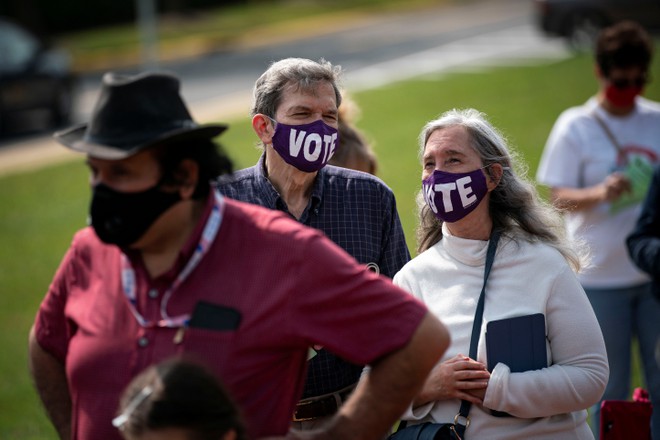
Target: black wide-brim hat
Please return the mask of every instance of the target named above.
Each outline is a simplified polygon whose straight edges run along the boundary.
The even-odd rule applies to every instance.
[[[92,157],[103,159],[116,160],[129,157],[147,148],[168,143],[196,139],[211,139],[226,130],[227,125],[215,124],[200,125],[193,120],[179,93],[180,83],[178,77],[167,73],[146,73],[133,76],[106,73],[103,77],[100,95],[93,110],[90,122],[72,127],[54,134],[56,140],[70,149],[86,153]]]

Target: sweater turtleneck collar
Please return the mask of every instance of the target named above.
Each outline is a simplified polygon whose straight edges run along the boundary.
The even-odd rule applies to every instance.
[[[486,257],[488,245],[488,241],[462,238],[452,235],[444,222],[442,228],[443,236],[439,243],[451,257],[466,265],[476,267],[484,265]]]

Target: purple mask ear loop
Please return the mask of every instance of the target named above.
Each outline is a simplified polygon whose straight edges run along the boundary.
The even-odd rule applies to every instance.
[[[479,168],[482,170],[484,170],[489,167],[498,163],[499,162],[494,162]],[[502,168],[503,174],[505,170],[506,171],[511,170],[511,167],[505,166],[502,165]],[[492,175],[491,177],[490,172],[488,172],[487,175],[492,181]],[[501,178],[500,179],[501,181]],[[498,183],[499,185],[499,182]]]
[[[278,122],[273,118],[267,115],[262,113],[261,115],[264,116],[271,121],[271,125],[273,129],[273,132],[271,136],[271,146],[272,144],[272,138],[274,137],[276,129]]]

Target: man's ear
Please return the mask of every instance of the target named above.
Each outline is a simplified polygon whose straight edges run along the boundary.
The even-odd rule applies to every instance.
[[[196,189],[199,178],[199,167],[198,163],[190,159],[185,159],[177,166],[176,176],[178,181],[180,182],[179,187],[179,191],[182,199],[185,200],[191,199]]]
[[[271,144],[274,131],[273,123],[266,115],[260,114],[256,114],[252,119],[252,126],[255,132],[262,142],[264,144]]]
[[[499,184],[501,180],[504,170],[501,164],[497,163],[492,163],[487,169],[487,186],[489,192],[495,189]]]

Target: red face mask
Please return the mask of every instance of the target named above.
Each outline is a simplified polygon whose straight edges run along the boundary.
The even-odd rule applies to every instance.
[[[643,87],[633,86],[622,88],[618,88],[612,84],[611,84],[606,87],[605,91],[605,95],[608,101],[617,107],[629,107],[633,105],[636,97],[641,94]]]

